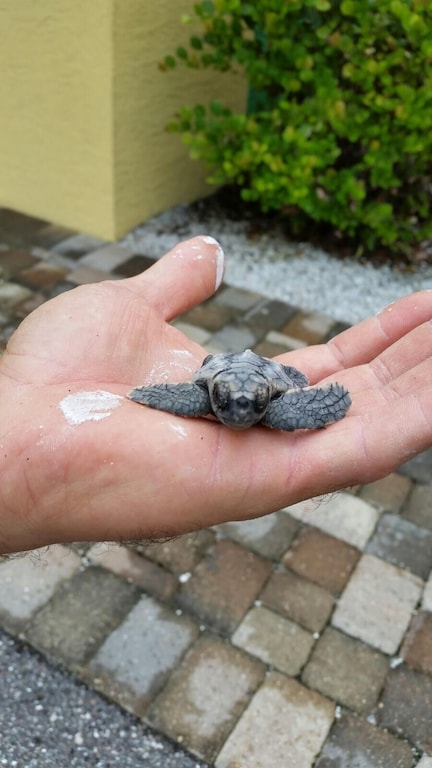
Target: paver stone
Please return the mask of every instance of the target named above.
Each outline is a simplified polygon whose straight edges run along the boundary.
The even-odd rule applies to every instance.
[[[160,730],[186,747],[208,760],[213,761],[263,677],[266,670],[261,663],[217,638],[208,635],[203,637],[187,654],[185,658],[147,712],[147,719]]]
[[[315,768],[413,768],[413,756],[410,746],[393,735],[370,724],[364,720],[349,714],[344,714],[340,719],[336,721],[317,761]]]
[[[411,614],[416,605],[421,593],[422,583],[419,578],[372,555],[365,554],[360,560],[345,590],[340,599],[332,618],[332,625],[390,655],[396,652],[408,626]]]
[[[265,683],[255,695],[218,756],[215,764],[216,768],[286,768],[290,766],[297,768],[311,768],[332,724],[334,709],[334,704],[317,693],[304,688],[299,682],[274,672],[267,679]]]
[[[149,597],[143,596],[130,612],[123,623],[108,636],[89,665],[89,670],[97,687],[139,716],[143,714],[149,702],[163,685],[169,674],[178,663],[184,653],[199,633],[199,628],[184,616],[178,616]]]

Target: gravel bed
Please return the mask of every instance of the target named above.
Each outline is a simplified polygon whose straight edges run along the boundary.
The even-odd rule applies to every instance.
[[[78,682],[69,674],[45,661],[41,656],[0,631],[0,765],[9,768],[132,768],[206,768],[206,764],[193,758],[161,735],[142,725],[139,721],[86,686]]]
[[[273,299],[278,299],[306,310],[324,313],[340,321],[351,324],[380,311],[383,307],[404,295],[425,288],[432,289],[432,267],[424,264],[415,271],[406,271],[385,265],[379,267],[353,259],[339,259],[310,244],[289,242],[281,229],[275,227],[260,234],[250,234],[251,222],[247,220],[234,220],[222,212],[219,205],[213,212],[212,205],[205,202],[201,204],[181,205],[152,218],[129,233],[121,242],[137,252],[157,259],[180,240],[199,234],[212,235],[222,244],[226,257],[225,283],[256,292]]]

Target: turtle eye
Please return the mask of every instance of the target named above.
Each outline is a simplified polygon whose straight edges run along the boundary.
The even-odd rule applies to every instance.
[[[258,387],[257,387],[254,400],[254,409],[257,413],[261,413],[265,411],[269,403],[270,397],[269,390],[267,386],[263,385]]]
[[[210,354],[208,354],[204,359],[202,362],[201,366],[203,366],[208,363],[212,359],[214,355]]]
[[[226,410],[230,406],[231,400],[229,389],[226,385],[218,383],[214,383],[212,392],[214,405],[217,409],[221,411]]]

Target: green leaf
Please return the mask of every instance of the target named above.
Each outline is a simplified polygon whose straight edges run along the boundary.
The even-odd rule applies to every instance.
[[[202,50],[203,46],[202,39],[197,36],[192,36],[190,39],[190,43],[191,47],[195,50]]]
[[[175,68],[176,64],[176,62],[175,58],[171,55],[167,55],[164,60],[165,67],[169,69]]]
[[[216,72],[231,70],[234,83],[240,74],[250,84],[249,113],[230,111],[223,98],[214,101],[209,87],[209,103],[180,109],[167,128],[179,132],[193,157],[207,165],[210,183],[236,183],[244,199],[257,201],[263,210],[297,210],[296,224],[320,220],[356,239],[356,249],[367,249],[380,243],[393,249],[404,248],[432,228],[432,202],[429,190],[432,147],[432,7],[430,0],[342,0],[338,3],[327,0],[213,0],[201,0],[184,20],[201,26],[191,37],[188,46],[179,45],[175,55],[166,56],[159,68],[168,71],[182,64],[192,69],[205,67]],[[227,80],[227,93],[231,94],[231,82]]]

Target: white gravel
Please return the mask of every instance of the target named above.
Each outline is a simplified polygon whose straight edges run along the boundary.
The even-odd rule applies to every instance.
[[[423,265],[412,273],[385,266],[378,267],[352,259],[337,259],[324,251],[309,244],[289,242],[280,230],[268,231],[264,234],[249,236],[250,222],[233,220],[223,216],[219,210],[212,214],[210,205],[198,206],[180,205],[149,220],[129,233],[121,242],[137,252],[157,259],[181,240],[200,234],[212,235],[222,244],[226,258],[225,283],[256,292],[273,299],[278,299],[306,310],[321,312],[350,325],[377,312],[401,296],[423,288],[432,289],[432,267]]]

